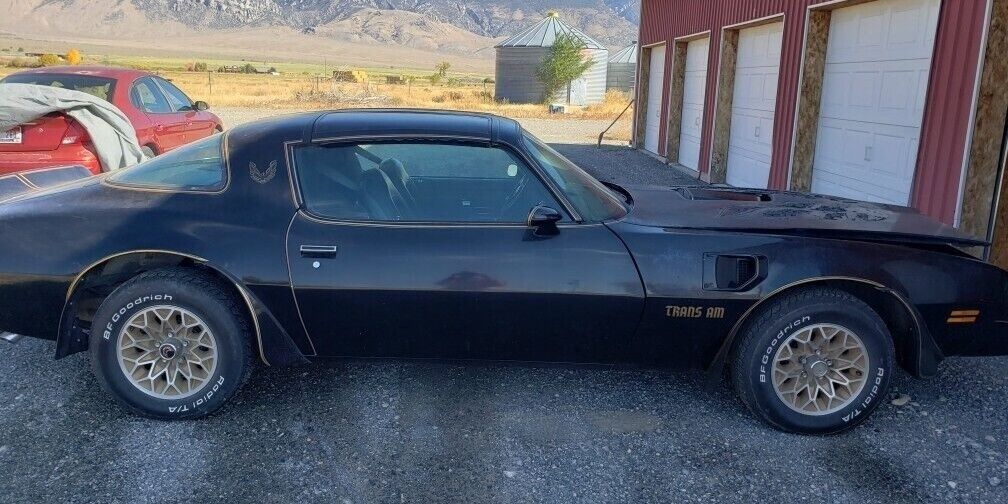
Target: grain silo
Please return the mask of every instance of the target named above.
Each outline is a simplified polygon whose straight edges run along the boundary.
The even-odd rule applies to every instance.
[[[536,71],[554,43],[558,35],[565,34],[581,39],[585,46],[583,54],[594,62],[583,75],[550,101],[580,105],[584,105],[601,101],[605,93],[608,63],[608,50],[601,44],[584,33],[562,21],[555,13],[550,13],[544,20],[496,45],[496,77],[495,92],[497,100],[506,100],[512,103],[540,103],[545,89],[536,76]]]
[[[631,45],[619,50],[610,57],[608,65],[608,69],[607,88],[631,93],[634,88],[635,75],[637,63],[638,47],[635,40]]]

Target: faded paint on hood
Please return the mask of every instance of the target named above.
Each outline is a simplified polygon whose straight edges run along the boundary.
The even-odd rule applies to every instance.
[[[678,228],[740,231],[886,241],[951,244],[961,246],[984,246],[986,242],[925,216],[910,208],[856,201],[842,198],[793,192],[712,187],[688,187],[630,186],[625,188],[632,197],[632,207],[624,221],[639,225]]]

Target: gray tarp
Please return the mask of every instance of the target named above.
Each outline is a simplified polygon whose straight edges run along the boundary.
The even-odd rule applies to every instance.
[[[104,170],[112,170],[134,165],[143,160],[144,156],[138,144],[135,130],[124,114],[114,105],[102,99],[83,92],[48,86],[9,83],[0,85],[0,131],[6,131],[14,127],[54,112],[61,112],[71,117],[83,126],[90,136]]]

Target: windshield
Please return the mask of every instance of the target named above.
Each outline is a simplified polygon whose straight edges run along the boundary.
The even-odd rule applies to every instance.
[[[32,84],[55,87],[84,92],[107,101],[111,101],[114,88],[114,80],[106,78],[84,75],[62,74],[30,73],[14,74],[3,79],[2,83]]]
[[[528,150],[574,205],[584,220],[598,222],[622,218],[627,212],[619,198],[600,182],[544,143],[526,133],[523,140]]]

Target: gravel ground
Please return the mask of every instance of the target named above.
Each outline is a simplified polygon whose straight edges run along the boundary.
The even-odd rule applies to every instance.
[[[839,503],[1008,502],[1008,358],[949,359],[934,380],[918,381],[897,373],[891,399],[906,393],[911,400],[901,407],[886,401],[866,424],[844,435],[817,438],[782,434],[755,421],[724,386],[708,387],[697,373],[649,369],[409,362],[327,362],[298,368],[262,369],[218,415],[198,422],[164,423],[128,416],[100,391],[84,354],[53,362],[54,343],[26,340],[15,346],[0,343],[0,502],[353,502],[834,502]],[[586,133],[593,125],[528,125],[568,133],[568,137],[541,135],[598,176],[628,183],[691,183],[695,180],[644,155],[624,148],[585,146],[577,127]]]
[[[846,435],[820,438],[781,434],[752,419],[725,387],[707,388],[696,374],[647,369],[396,362],[336,362],[296,368],[261,370],[241,393],[218,414],[200,422],[164,423],[127,416],[99,391],[84,354],[52,362],[53,343],[26,340],[18,346],[0,346],[0,502],[355,502],[834,502],[838,503],[1001,502],[1008,500],[1008,422],[1005,359],[952,359],[935,379],[920,382],[898,374],[893,385],[913,400],[901,408],[885,402],[867,423]]]

